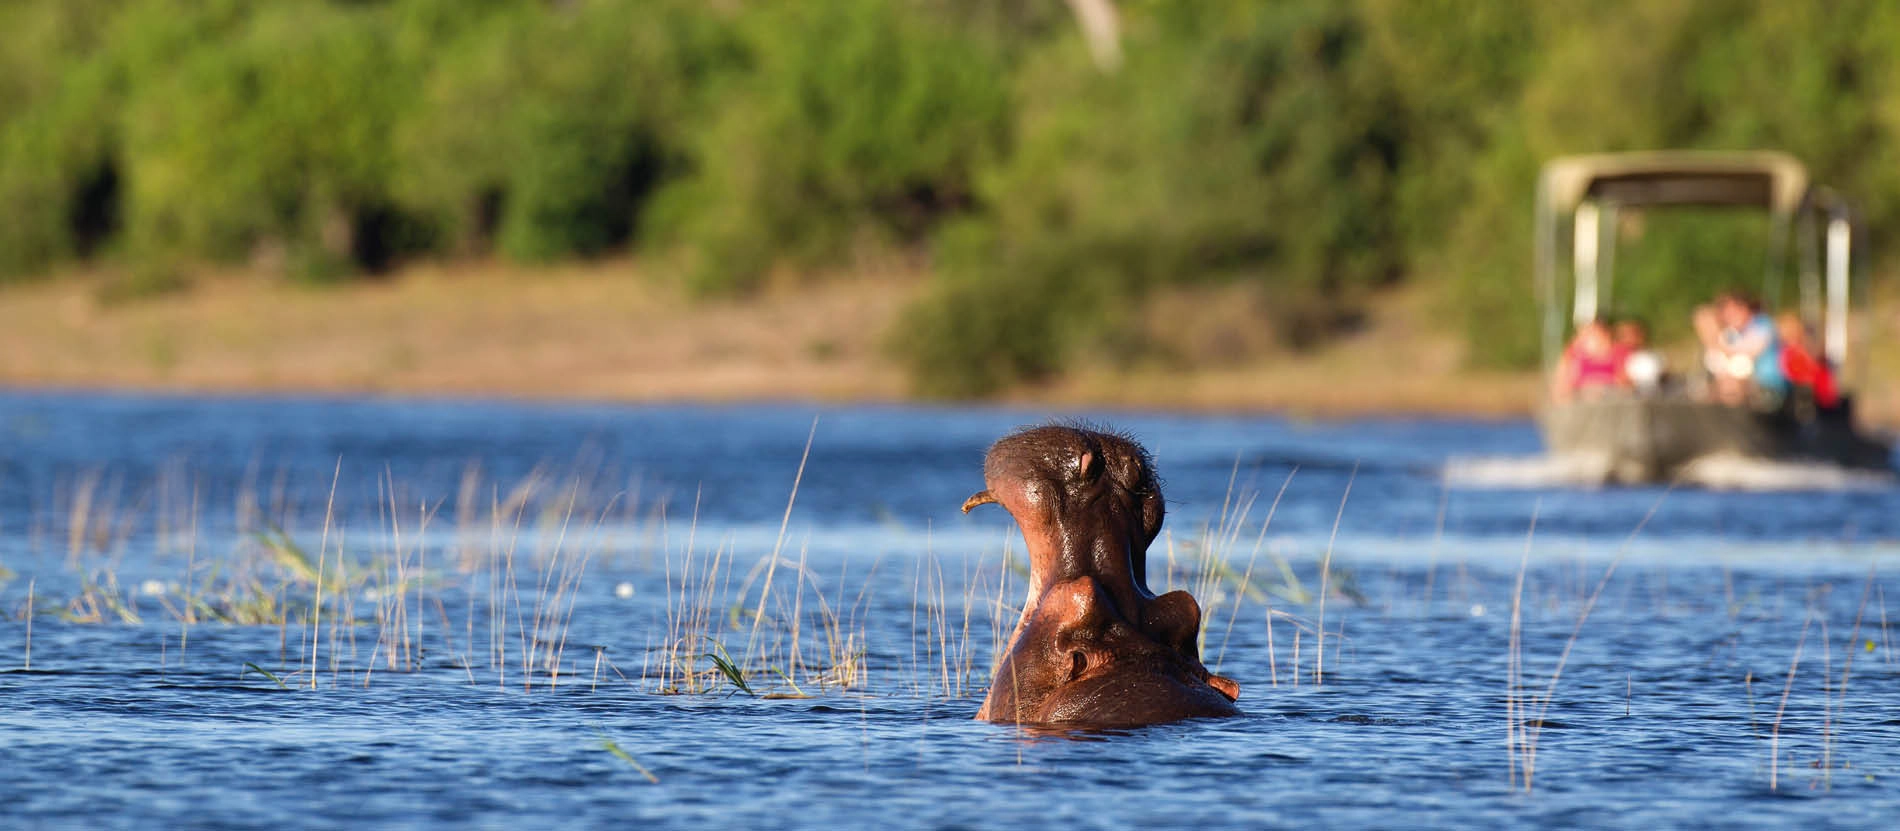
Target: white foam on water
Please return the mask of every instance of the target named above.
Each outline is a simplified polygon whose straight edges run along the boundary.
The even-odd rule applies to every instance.
[[[1888,489],[1900,484],[1893,472],[1848,468],[1826,462],[1804,461],[1776,461],[1725,454],[1702,457],[1683,466],[1677,484],[1720,490],[1761,492],[1784,491],[1847,491]],[[1529,489],[1575,487],[1602,487],[1609,479],[1610,463],[1607,456],[1598,454],[1452,458],[1443,467],[1446,484],[1455,487],[1498,489]]]
[[[1832,491],[1877,490],[1893,487],[1897,480],[1892,472],[1846,468],[1825,462],[1778,462],[1731,455],[1714,455],[1695,460],[1684,466],[1681,474],[1684,481],[1719,490],[1756,491]]]
[[[1455,487],[1505,489],[1533,489],[1557,487],[1601,487],[1607,480],[1610,467],[1609,457],[1601,454],[1564,454],[1551,455],[1495,457],[1455,457],[1447,461],[1443,469],[1446,484]]]

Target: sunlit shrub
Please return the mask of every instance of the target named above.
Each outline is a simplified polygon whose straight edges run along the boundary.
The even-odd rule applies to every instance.
[[[687,249],[689,283],[702,292],[751,286],[776,259],[808,264],[838,258],[861,233],[885,243],[912,243],[923,239],[942,220],[972,207],[974,174],[1001,149],[1008,107],[1002,68],[994,49],[899,0],[850,0],[832,3],[784,3],[762,10],[743,21],[754,67],[725,94],[689,149],[693,175],[665,193],[650,224],[663,238]]]
[[[1270,324],[1295,344],[1322,338],[1359,291],[1392,279],[1402,258],[1389,207],[1399,151],[1375,67],[1367,62],[1350,14],[1319,9],[1253,11],[1201,6],[1164,9],[1133,22],[1126,67],[1104,76],[1074,41],[1040,56],[1022,70],[1023,97],[1016,150],[981,190],[988,245],[940,251],[945,284],[913,309],[894,345],[907,357],[922,390],[961,395],[980,393],[1060,368],[1066,357],[1120,337],[1136,303],[1158,286],[1192,282],[1258,280],[1277,301]]]
[[[300,258],[368,261],[368,252],[389,244],[384,229],[367,220],[387,210],[393,158],[389,148],[392,124],[413,95],[413,74],[395,60],[386,19],[375,9],[312,4],[286,4],[258,12],[224,40],[185,53],[172,73],[142,85],[128,107],[124,153],[129,177],[128,232],[139,247],[225,259],[243,256],[261,242],[277,241],[293,249],[320,248],[325,253],[297,252]]]
[[[628,242],[652,189],[676,170],[690,103],[701,85],[738,59],[733,37],[721,31],[723,20],[680,3],[593,3],[558,16],[530,10],[498,17],[452,44],[428,80],[417,111],[405,119],[396,143],[403,163],[397,173],[397,188],[407,202],[440,217],[463,249],[495,242],[513,258],[534,261],[593,254]]]
[[[9,33],[0,40],[0,280],[21,276],[65,258],[91,253],[106,243],[117,224],[117,191],[120,181],[111,153],[118,97],[97,55],[103,36],[92,23],[117,3],[90,0],[65,4],[29,3],[0,6],[0,30]]]

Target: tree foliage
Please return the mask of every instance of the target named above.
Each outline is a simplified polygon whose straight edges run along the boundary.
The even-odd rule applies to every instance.
[[[1119,0],[1122,66],[1098,68],[1064,4],[990,0],[770,0],[742,3],[641,0],[15,0],[0,10],[0,278],[30,276],[66,260],[105,257],[140,263],[282,258],[288,273],[319,277],[376,271],[400,257],[496,253],[533,262],[636,249],[701,292],[746,291],[775,268],[800,273],[847,261],[866,247],[902,249],[930,261],[933,282],[890,340],[926,391],[969,396],[1060,371],[1085,352],[1131,350],[1131,318],[1152,291],[1189,283],[1248,283],[1268,300],[1271,328],[1293,346],[1323,342],[1376,290],[1401,280],[1433,282],[1487,364],[1522,365],[1534,359],[1538,329],[1528,281],[1530,200],[1538,165],[1557,154],[1654,148],[1784,148],[1857,201],[1875,238],[1900,223],[1900,7],[1874,0],[1811,4],[1753,0],[1561,0],[1540,4],[1454,0]],[[1699,215],[1629,217],[1619,296],[1626,310],[1670,320],[1711,287],[1753,279],[1764,230],[1746,220]]]

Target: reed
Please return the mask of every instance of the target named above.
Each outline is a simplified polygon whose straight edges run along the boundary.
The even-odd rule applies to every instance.
[[[1791,693],[1805,643],[1812,621],[1812,617],[1804,621],[1800,637],[1791,660],[1787,677],[1770,734],[1770,770],[1769,787],[1772,792],[1778,789],[1779,775],[1779,752],[1781,727],[1787,704]]]
[[[1241,606],[1249,597],[1264,605],[1267,613],[1270,664],[1272,657],[1272,639],[1271,622],[1274,610],[1266,594],[1253,585],[1253,573],[1268,532],[1284,497],[1299,469],[1296,464],[1289,472],[1276,493],[1251,547],[1244,572],[1234,578],[1230,555],[1212,557],[1220,576],[1234,581],[1235,601],[1224,628],[1220,647],[1215,660],[1215,673],[1220,671],[1235,622],[1239,619]],[[1228,548],[1218,554],[1228,555],[1242,528],[1247,510],[1243,508],[1232,533],[1224,536],[1229,542]],[[1283,574],[1291,571],[1279,555],[1272,555],[1281,566]],[[1277,687],[1277,672],[1270,669],[1274,683]],[[1213,618],[1211,611],[1206,617],[1210,622]],[[1253,503],[1248,498],[1248,508]]]
[[[1524,791],[1530,790],[1530,763],[1527,756],[1528,750],[1523,732],[1521,694],[1522,651],[1521,646],[1522,600],[1524,583],[1541,503],[1534,505],[1512,595],[1505,696],[1507,734],[1508,780],[1513,790],[1517,788],[1521,771]]]
[[[1535,717],[1526,720],[1524,702],[1518,702],[1510,711],[1513,722],[1513,757],[1522,776],[1522,787],[1527,794],[1533,786],[1538,746],[1550,704],[1554,697],[1557,686],[1584,626],[1628,551],[1674,490],[1673,483],[1661,493],[1622,541],[1595,587],[1582,605],[1563,648],[1553,668],[1542,695],[1532,702],[1537,708]],[[1525,562],[1520,568],[1517,588],[1514,593],[1510,645],[1511,652],[1512,696],[1518,695],[1522,664],[1520,654],[1519,619],[1523,577],[1542,500],[1533,505],[1532,517],[1525,547]]]
[[[34,607],[36,580],[30,580],[28,588],[25,630],[25,640],[23,669],[31,671],[32,635],[32,623],[35,616]]]
[[[661,781],[648,769],[636,760],[633,756],[623,749],[611,738],[597,727],[596,730],[600,735],[601,748],[631,766],[645,779],[652,784],[657,784]]]
[[[1318,623],[1316,630],[1314,684],[1323,687],[1324,665],[1325,614],[1331,574],[1331,562],[1339,528],[1360,465],[1356,461],[1342,494],[1340,505],[1334,521],[1320,569],[1321,586],[1318,597]]]

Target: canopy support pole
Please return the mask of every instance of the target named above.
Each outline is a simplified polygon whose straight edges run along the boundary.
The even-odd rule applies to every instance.
[[[1593,202],[1583,202],[1576,207],[1574,218],[1573,261],[1575,281],[1575,291],[1573,305],[1573,322],[1578,328],[1598,317],[1598,258],[1600,238],[1598,206]]]
[[[1836,367],[1844,366],[1848,348],[1847,320],[1849,304],[1849,284],[1851,245],[1851,224],[1847,218],[1837,215],[1829,219],[1826,232],[1826,254],[1827,310],[1825,318],[1824,346],[1826,358]]]

